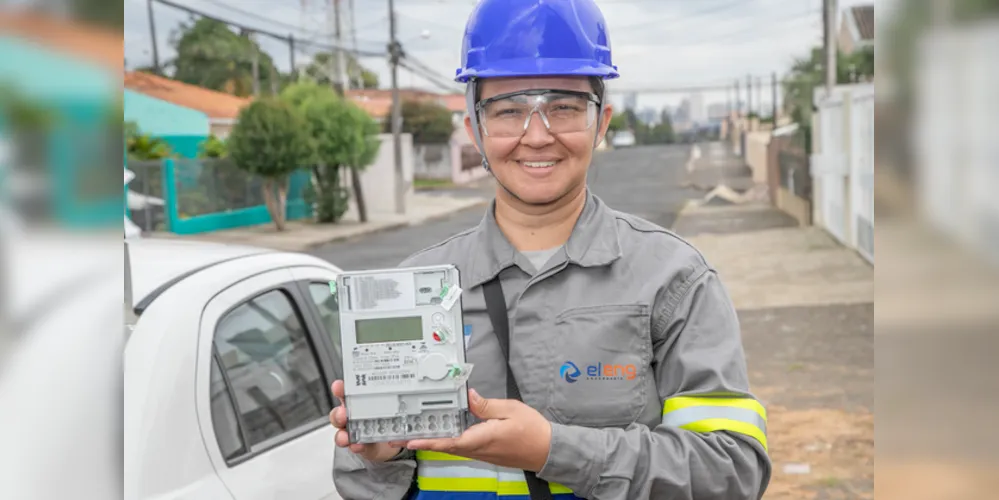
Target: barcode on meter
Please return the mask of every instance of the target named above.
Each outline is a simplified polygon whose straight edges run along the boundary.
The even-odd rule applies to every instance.
[[[373,375],[368,377],[368,381],[394,381],[408,379],[413,378],[416,376],[410,372],[406,374],[400,374],[378,375]]]

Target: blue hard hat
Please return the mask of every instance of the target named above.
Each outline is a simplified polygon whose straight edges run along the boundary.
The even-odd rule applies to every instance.
[[[481,0],[472,13],[465,28],[462,51],[462,67],[457,70],[455,80],[463,83],[472,78],[543,76],[587,76],[611,79],[619,76],[617,69],[612,63],[610,38],[605,20],[594,0]]]

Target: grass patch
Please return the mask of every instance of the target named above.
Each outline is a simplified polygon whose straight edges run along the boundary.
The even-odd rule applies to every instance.
[[[450,180],[436,179],[414,179],[414,189],[420,190],[421,189],[438,189],[454,187],[454,185]]]

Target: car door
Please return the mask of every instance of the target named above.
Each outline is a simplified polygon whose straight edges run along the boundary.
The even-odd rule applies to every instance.
[[[262,273],[233,285],[215,297],[205,308],[200,331],[197,388],[198,411],[206,447],[222,481],[236,500],[258,500],[282,498],[301,500],[339,499],[331,478],[333,431],[327,418],[333,404],[329,389],[331,378],[328,344],[311,314],[305,310],[306,300],[290,271],[285,269]]]

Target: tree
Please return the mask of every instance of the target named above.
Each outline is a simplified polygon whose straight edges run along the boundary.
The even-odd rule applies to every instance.
[[[401,114],[403,119],[402,132],[412,134],[414,144],[421,144],[444,143],[448,142],[454,130],[452,119],[452,113],[445,107],[435,102],[411,99],[402,101]],[[387,133],[391,132],[391,120],[386,120],[383,126],[383,132]]]
[[[663,109],[660,118],[660,123],[653,127],[651,134],[653,143],[660,144],[673,144],[676,140],[670,117],[667,109]]]
[[[337,55],[327,52],[319,52],[314,55],[313,59],[303,72],[310,79],[324,86],[332,86],[331,75],[335,74],[338,63]],[[379,88],[379,80],[377,74],[363,67],[353,55],[345,53],[347,71],[351,88],[374,89]]]
[[[299,111],[283,100],[271,97],[256,99],[242,110],[228,140],[229,152],[237,167],[249,173],[263,177],[263,198],[278,231],[284,230],[287,198],[288,178],[291,174],[315,160],[315,150],[308,128],[308,124]]]
[[[235,33],[225,23],[202,17],[192,23],[184,23],[170,38],[178,56],[168,63],[174,68],[173,78],[183,82],[240,96],[252,96],[254,87],[253,60],[257,58],[257,71],[260,91],[265,92],[271,88],[282,88],[283,81],[270,56],[261,50],[258,44],[247,36]]]
[[[811,122],[813,111],[813,103],[814,89],[824,84],[824,53],[822,47],[812,47],[808,58],[797,58],[792,65],[791,71],[783,86],[785,107],[791,118],[798,126],[804,136],[806,153],[811,151]],[[874,77],[874,57],[873,50],[869,53],[861,51],[848,55],[842,52],[837,52],[836,75],[836,84],[846,84]]]
[[[317,219],[321,222],[337,222],[347,210],[349,197],[347,189],[340,184],[341,169],[348,168],[352,171],[353,186],[361,220],[367,219],[359,178],[360,172],[375,160],[380,144],[377,136],[379,129],[378,124],[366,113],[351,102],[340,98],[329,89],[314,82],[302,82],[289,86],[282,94],[282,99],[294,106],[301,112],[308,125],[308,132],[316,147],[316,163],[313,167],[313,184],[306,193],[306,200],[317,205]]]
[[[625,115],[622,113],[617,113],[613,115],[607,130],[615,132],[621,130],[627,129],[628,127]]]

